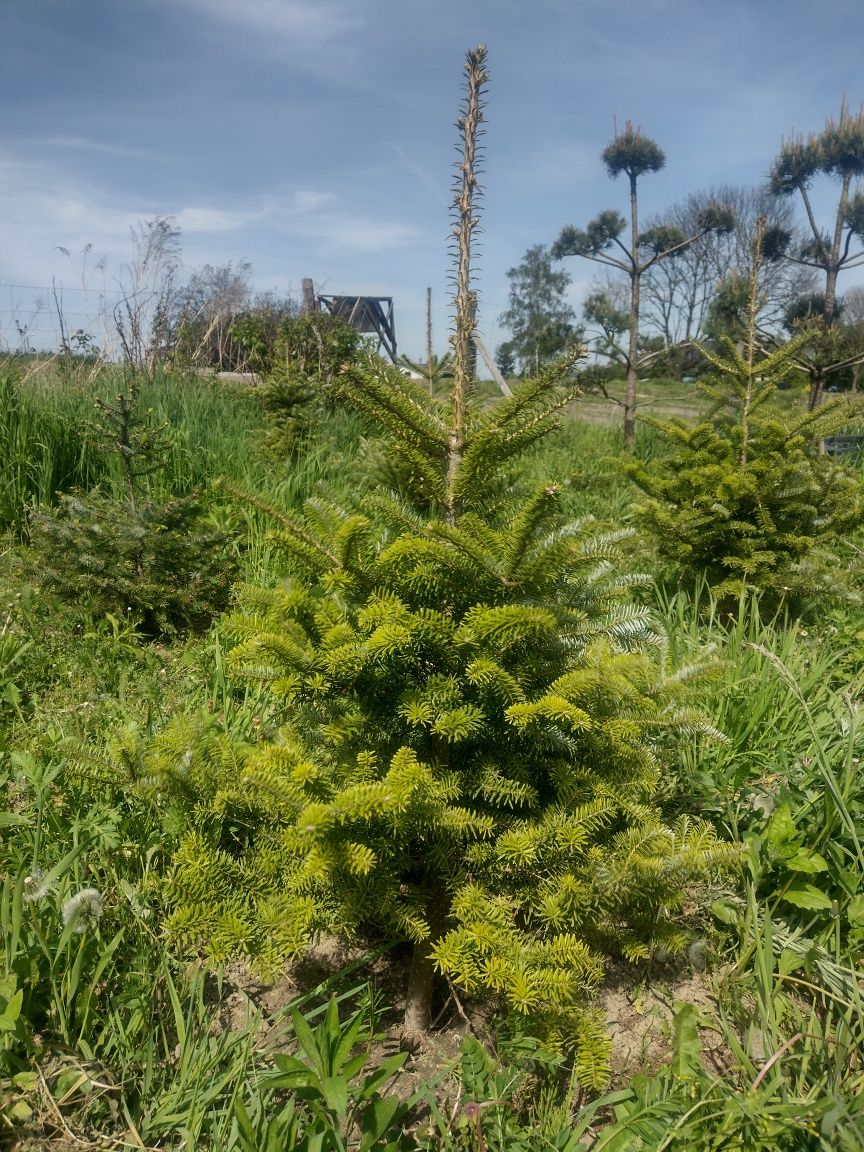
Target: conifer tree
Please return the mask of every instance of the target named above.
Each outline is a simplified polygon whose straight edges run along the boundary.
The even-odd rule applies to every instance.
[[[165,636],[188,629],[204,627],[229,604],[231,583],[236,571],[227,533],[207,523],[205,505],[197,493],[176,494],[170,499],[155,497],[164,484],[159,477],[171,446],[167,424],[156,425],[152,411],[141,410],[141,376],[126,368],[124,389],[112,400],[96,399],[97,417],[92,426],[93,438],[115,469],[122,498],[98,490],[61,494],[56,507],[34,507],[28,521],[30,542],[40,582],[68,602],[101,618],[106,613],[136,624],[147,637]],[[152,476],[155,491],[147,491]]]
[[[665,165],[665,154],[657,143],[628,121],[622,132],[617,132],[601,156],[610,178],[614,179],[623,174],[627,177],[630,197],[630,234],[627,246],[620,240],[627,227],[624,217],[612,209],[602,212],[590,222],[584,231],[570,226],[564,228],[552,248],[552,257],[580,256],[624,273],[628,277],[630,290],[628,347],[621,353],[627,369],[624,409],[624,443],[629,451],[634,447],[637,394],[640,363],[639,329],[641,280],[644,274],[658,262],[672,258],[710,231],[730,231],[735,225],[730,209],[711,203],[699,213],[696,231],[688,235],[675,228],[663,225],[640,231],[638,208],[638,181],[643,175],[661,170]]]
[[[662,558],[679,579],[707,578],[718,597],[734,600],[748,588],[767,592],[765,604],[806,591],[806,577],[796,567],[820,541],[832,539],[859,524],[864,516],[861,484],[854,473],[819,454],[822,439],[846,425],[855,412],[843,397],[799,415],[784,414],[769,406],[778,384],[798,360],[812,335],[805,331],[775,349],[764,348],[758,322],[760,310],[759,269],[764,232],[761,226],[756,233],[754,258],[743,318],[717,340],[717,350],[695,345],[714,370],[713,379],[699,387],[715,402],[709,416],[693,428],[678,420],[649,422],[671,438],[676,451],[650,467],[634,462],[627,469],[647,497],[636,506],[637,516],[655,539]]]
[[[279,733],[242,748],[211,730],[180,723],[157,740],[145,759],[149,785],[179,807],[189,825],[170,877],[171,932],[217,958],[244,952],[266,968],[297,952],[321,929],[351,935],[371,927],[413,943],[405,1026],[411,1034],[428,1029],[435,982],[442,974],[467,993],[489,993],[577,1045],[582,1083],[602,1083],[608,1047],[596,1015],[583,1009],[610,949],[633,959],[686,946],[685,895],[734,856],[705,823],[685,818],[667,825],[653,798],[674,740],[707,727],[689,700],[689,675],[668,670],[659,639],[614,563],[620,536],[561,519],[558,487],[550,483],[523,501],[501,508],[499,477],[508,463],[551,430],[574,391],[557,387],[574,361],[570,356],[485,410],[471,396],[470,345],[477,308],[471,281],[471,240],[477,226],[476,177],[486,54],[480,47],[467,55],[467,99],[458,123],[464,144],[454,200],[455,281],[452,385],[448,399],[435,402],[424,388],[375,357],[342,373],[344,391],[382,431],[425,493],[417,504],[380,491],[354,509],[313,498],[299,517],[280,514],[278,538],[297,574],[273,588],[246,588],[229,623],[234,674],[267,682],[284,710]]]
[[[448,352],[440,356],[433,352],[424,362],[418,362],[411,359],[406,355],[400,355],[399,363],[424,380],[431,394],[434,395],[439,386],[444,382],[449,379],[452,373],[452,353]]]
[[[418,363],[403,355],[399,357],[400,363],[426,380],[430,395],[434,395],[439,385],[451,376],[452,351],[440,357],[433,352],[432,321],[432,290],[430,286],[427,291],[426,346],[426,358],[425,363]]]

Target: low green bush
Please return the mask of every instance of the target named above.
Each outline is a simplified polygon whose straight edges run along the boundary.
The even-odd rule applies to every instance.
[[[362,342],[360,334],[341,319],[321,313],[312,313],[283,319],[274,347],[264,366],[265,381],[261,394],[269,425],[265,443],[269,454],[278,458],[293,454],[319,415],[333,410],[338,401],[333,382],[346,364],[356,363]]]
[[[691,586],[704,579],[719,598],[734,603],[742,592],[756,589],[765,593],[763,604],[770,608],[782,600],[824,591],[827,583],[812,561],[819,545],[834,543],[864,521],[864,493],[860,473],[820,454],[821,439],[843,427],[850,419],[850,406],[841,397],[814,411],[783,416],[765,407],[807,336],[793,340],[768,357],[754,357],[753,348],[741,354],[730,341],[723,356],[701,350],[715,369],[714,383],[702,387],[715,402],[713,414],[692,428],[679,421],[651,421],[672,443],[672,454],[650,463],[629,461],[624,469],[644,494],[633,509],[637,520],[653,540],[666,576]]]
[[[196,497],[181,497],[164,503],[144,502],[135,505],[117,502],[97,491],[84,496],[63,495],[57,508],[34,510],[29,521],[31,544],[41,583],[67,601],[85,608],[97,618],[110,613],[119,619],[133,618],[146,636],[157,637],[203,628],[227,606],[236,566],[227,534],[207,523],[202,503]]]

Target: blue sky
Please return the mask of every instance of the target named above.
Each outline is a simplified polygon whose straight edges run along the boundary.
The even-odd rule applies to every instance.
[[[482,246],[479,254],[480,328],[492,345],[504,338],[496,317],[507,306],[507,272],[534,243],[551,244],[564,224],[582,225],[600,209],[624,206],[624,186],[608,181],[599,158],[617,123],[633,119],[666,150],[667,167],[643,182],[643,212],[648,215],[713,184],[761,182],[784,135],[819,128],[845,95],[856,109],[864,97],[864,4],[857,0],[338,0],[1,0],[3,66],[0,79],[0,333],[7,337],[12,311],[26,322],[54,277],[75,326],[100,290],[111,292],[130,250],[129,229],[136,220],[170,214],[182,228],[184,268],[250,260],[256,288],[299,291],[301,278],[310,275],[325,292],[393,295],[400,349],[415,357],[423,352],[426,286],[432,286],[437,350],[446,347],[448,202],[465,50],[479,42],[489,45],[489,68]],[[93,244],[88,266],[104,255],[106,270],[85,272],[88,300],[75,269],[85,244]],[[575,301],[593,276],[590,264],[570,260]],[[49,323],[46,308],[33,329]]]

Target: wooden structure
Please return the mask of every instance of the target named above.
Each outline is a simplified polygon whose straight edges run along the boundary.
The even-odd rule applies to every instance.
[[[378,352],[383,348],[393,363],[397,364],[397,348],[396,344],[393,297],[365,296],[320,295],[316,297],[318,307],[343,320],[360,333],[376,335],[378,339]]]
[[[316,312],[318,308],[313,281],[311,278],[303,278],[302,283],[302,293],[303,303],[302,307],[303,313]]]
[[[860,461],[864,455],[864,435],[835,435],[827,437],[823,440],[823,450],[826,455],[837,458],[845,458],[851,461]]]

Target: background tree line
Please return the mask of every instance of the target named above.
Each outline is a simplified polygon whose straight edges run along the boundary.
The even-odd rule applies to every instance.
[[[820,131],[783,140],[764,188],[721,185],[695,192],[642,225],[637,211],[640,179],[665,167],[665,155],[656,143],[628,121],[601,155],[611,179],[623,174],[630,187],[629,220],[615,210],[600,211],[584,229],[566,226],[552,245],[534,245],[510,272],[510,304],[499,320],[512,334],[498,349],[499,364],[504,371],[529,375],[580,341],[586,343],[609,378],[628,378],[625,424],[632,421],[636,382],[640,376],[657,375],[678,379],[699,372],[705,363],[697,344],[715,347],[724,335],[740,340],[753,268],[754,236],[761,220],[764,233],[759,271],[760,329],[765,346],[776,346],[806,328],[813,335],[791,367],[809,380],[811,406],[818,404],[825,389],[857,388],[864,351],[861,288],[838,293],[839,274],[864,264],[864,195],[858,185],[864,171],[864,111],[851,112],[844,101],[838,119],[828,119]],[[564,259],[573,255],[593,261],[599,267],[578,315],[568,291],[572,280]],[[803,223],[795,212],[796,199],[804,210]],[[815,207],[828,201],[821,221]]]

